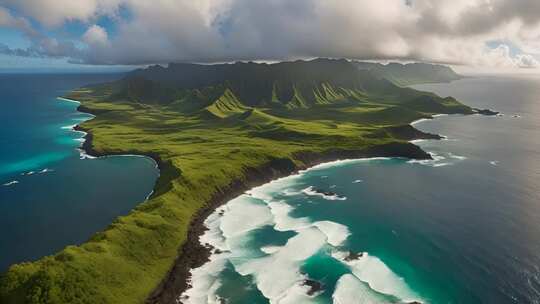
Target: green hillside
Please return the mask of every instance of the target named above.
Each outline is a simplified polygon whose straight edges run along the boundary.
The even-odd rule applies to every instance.
[[[274,64],[241,63],[215,65],[171,64],[167,68],[156,66],[132,72],[120,81],[80,89],[69,94],[69,98],[81,101],[81,110],[95,114],[95,118],[80,125],[90,134],[84,149],[95,155],[120,154],[139,154],[153,157],[159,164],[161,174],[150,199],[141,203],[127,215],[119,217],[103,231],[98,232],[82,245],[67,247],[56,254],[35,261],[13,265],[0,279],[0,303],[143,303],[167,276],[173,265],[186,269],[200,262],[199,250],[192,247],[197,241],[196,235],[189,234],[191,224],[198,215],[256,185],[318,163],[343,158],[386,156],[426,158],[431,156],[406,140],[428,136],[408,125],[414,120],[441,113],[472,114],[472,109],[451,98],[441,98],[433,94],[400,87],[385,79],[381,79],[345,60],[318,59],[313,61],[299,61]],[[187,285],[184,279],[177,285],[167,285],[152,296],[152,303],[168,303]]]
[[[366,62],[353,62],[359,69],[372,72],[377,77],[381,79],[386,79],[399,86],[407,86],[417,84],[428,83],[449,82],[463,78],[462,76],[456,73],[449,66],[421,63],[411,63],[407,64],[393,63],[385,64]]]

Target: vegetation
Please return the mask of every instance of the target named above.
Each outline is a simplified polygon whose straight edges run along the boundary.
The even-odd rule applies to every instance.
[[[95,113],[97,117],[81,125],[93,135],[92,150],[98,154],[138,153],[151,156],[159,160],[161,172],[152,197],[139,205],[127,215],[119,217],[105,230],[96,234],[81,246],[69,246],[57,254],[36,261],[13,265],[0,280],[0,303],[141,303],[160,282],[171,267],[186,236],[190,222],[194,215],[217,194],[235,181],[246,180],[247,168],[259,168],[276,159],[288,159],[301,166],[301,153],[326,153],[330,151],[360,151],[392,143],[405,146],[413,145],[402,140],[397,129],[407,126],[411,121],[438,113],[472,113],[471,109],[452,98],[441,98],[434,95],[396,86],[389,81],[381,80],[345,61],[315,60],[268,65],[251,63],[207,66],[193,65],[171,65],[167,68],[157,67],[136,71],[121,81],[77,90],[68,97],[82,101],[82,110]]]
[[[379,78],[384,78],[400,86],[408,86],[416,84],[427,83],[449,82],[463,78],[447,66],[421,63],[410,63],[408,64],[392,63],[385,65],[379,63],[359,62],[354,63],[359,69],[368,70],[374,75]]]

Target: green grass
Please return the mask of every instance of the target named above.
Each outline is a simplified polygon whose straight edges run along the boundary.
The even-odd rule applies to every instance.
[[[81,246],[69,246],[60,252],[36,261],[14,265],[0,278],[0,303],[141,303],[160,282],[171,267],[186,236],[191,219],[211,198],[236,180],[245,180],[247,168],[260,168],[275,158],[289,159],[299,165],[303,165],[295,156],[304,152],[324,153],[330,150],[358,151],[390,143],[404,143],[381,129],[406,124],[414,120],[437,113],[467,113],[471,110],[454,100],[412,99],[403,103],[395,102],[400,97],[372,94],[350,89],[339,89],[323,83],[312,97],[316,102],[310,106],[301,88],[294,88],[292,110],[284,106],[249,107],[228,90],[209,103],[195,96],[199,93],[180,96],[177,102],[162,104],[107,101],[114,89],[110,85],[76,91],[69,98],[81,100],[84,108],[98,114],[96,118],[82,124],[93,134],[93,148],[100,153],[133,153],[159,156],[162,161],[161,173],[151,199],[141,203],[127,215],[119,217],[103,231],[97,233]],[[406,91],[400,91],[405,96],[417,94]],[[151,91],[153,95],[162,96],[161,92]]]

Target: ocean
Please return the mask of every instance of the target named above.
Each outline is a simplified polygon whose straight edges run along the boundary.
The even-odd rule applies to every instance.
[[[68,245],[80,244],[97,232],[107,227],[117,216],[126,214],[149,195],[159,173],[153,160],[144,157],[118,156],[92,159],[83,157],[77,149],[81,144],[83,133],[73,131],[72,126],[93,116],[76,111],[78,103],[57,99],[73,89],[89,84],[109,81],[123,76],[119,74],[1,74],[0,79],[0,101],[2,109],[0,117],[0,273],[11,264],[35,259],[55,253]]]
[[[296,175],[280,179],[251,190],[217,209],[205,222],[209,229],[200,239],[216,248],[210,262],[192,271],[192,286],[179,300],[183,303],[335,303],[343,304],[366,303],[540,303],[540,76],[478,76],[444,84],[419,85],[415,88],[455,97],[469,105],[502,112],[501,116],[459,115],[443,116],[414,124],[420,130],[445,135],[445,140],[415,142],[434,156],[432,161],[416,161],[394,158],[381,158],[341,161],[320,165]]]

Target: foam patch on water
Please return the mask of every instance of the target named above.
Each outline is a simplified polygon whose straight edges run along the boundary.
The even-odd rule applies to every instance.
[[[407,161],[407,163],[412,164],[417,164],[434,167],[442,167],[444,166],[453,165],[455,161],[453,162],[449,161],[452,159],[459,160],[463,160],[467,157],[451,154],[453,153],[449,153],[446,157],[441,155],[434,152],[427,152],[431,155],[432,159],[426,159],[422,160],[414,159]]]
[[[305,276],[300,273],[300,266],[304,261],[318,252],[321,248],[327,244],[327,236],[315,227],[311,227],[300,230],[297,235],[289,239],[285,245],[278,251],[270,255],[259,258],[238,261],[231,260],[235,267],[236,271],[242,275],[252,275],[255,279],[257,286],[261,293],[273,303],[280,303],[282,299],[287,298],[290,294],[290,289],[303,282]],[[307,297],[307,293],[303,294]]]
[[[410,123],[411,126],[413,126],[422,122],[429,121],[432,119],[428,118],[430,119],[426,118],[421,118],[423,119],[419,119]]]
[[[323,163],[312,167],[306,170],[302,171],[299,172],[302,173],[309,171],[313,171],[337,167],[358,163],[362,163],[376,161],[380,161],[389,160],[392,158],[388,157],[371,157],[371,158],[349,159],[338,160],[330,162]]]
[[[266,253],[267,254],[272,254],[277,252],[283,248],[282,246],[264,246],[260,248],[262,252]]]
[[[77,125],[75,124],[72,125],[62,126],[61,129],[72,130],[74,130],[74,127]]]
[[[462,160],[468,159],[466,158],[468,157],[452,154],[454,153],[448,153],[448,156],[455,159]]]
[[[3,184],[3,186],[11,186],[19,183],[19,181],[15,180],[8,182]]]
[[[57,97],[57,99],[61,101],[73,103],[80,104],[80,102],[79,101],[66,98],[62,97]]]
[[[382,294],[391,295],[408,302],[419,301],[420,297],[411,290],[402,278],[397,275],[383,262],[378,258],[367,253],[363,253],[362,256],[357,259],[347,261],[343,252],[332,253],[333,257],[339,260],[350,268],[355,277],[368,284],[370,288]]]
[[[290,189],[286,189],[281,192],[281,194],[282,194],[286,196],[293,196],[298,195],[302,193],[301,191],[295,191]]]
[[[309,196],[317,196],[321,197],[326,200],[344,200],[348,199],[344,196],[341,196],[335,193],[331,193],[321,192],[322,191],[316,189],[312,186],[310,186],[302,190],[302,194],[303,193]]]
[[[266,225],[273,223],[273,217],[268,206],[261,204],[253,203],[248,196],[243,195],[235,199],[234,199],[224,206],[226,209],[224,215],[221,219],[219,227],[225,238],[231,238],[244,235],[248,232]]]
[[[79,151],[79,157],[81,160],[88,159],[94,159],[97,157],[93,156],[92,156],[88,154],[83,150],[82,149],[78,149]]]
[[[221,285],[219,278],[219,276],[224,269],[227,263],[227,259],[222,256],[224,255],[215,255],[210,258],[210,261],[202,266],[191,271],[191,275],[190,284],[193,286],[185,292],[176,302],[186,304],[218,304],[223,303],[221,298],[217,295],[217,291]],[[193,282],[197,282],[194,285]]]
[[[281,201],[273,201],[268,203],[270,210],[274,217],[274,229],[278,231],[295,231],[309,227],[312,225],[308,218],[296,218],[288,216],[293,209],[293,207]]]
[[[333,300],[333,304],[383,304],[390,303],[382,296],[378,294],[373,292],[366,284],[354,276],[350,274],[346,274],[341,276],[336,285],[335,291],[332,296]]]
[[[334,222],[328,221],[321,221],[313,223],[313,226],[317,227],[319,230],[325,234],[327,238],[327,242],[331,245],[335,247],[342,245],[348,237],[350,233],[347,227],[343,225]]]

